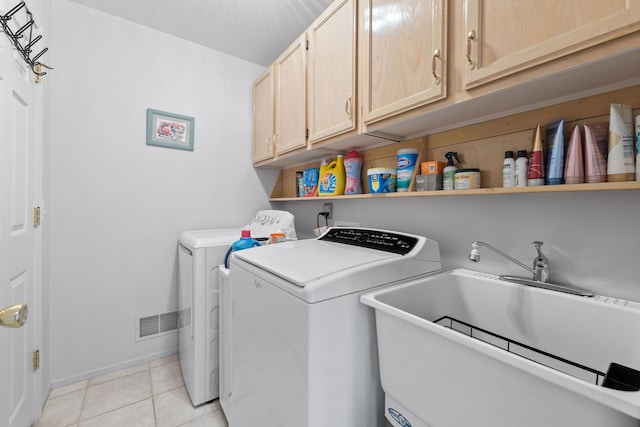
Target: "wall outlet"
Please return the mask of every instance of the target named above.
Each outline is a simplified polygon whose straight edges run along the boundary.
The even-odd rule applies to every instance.
[[[322,212],[328,212],[329,214],[327,218],[328,219],[333,219],[333,204],[331,203],[324,203],[323,205]]]

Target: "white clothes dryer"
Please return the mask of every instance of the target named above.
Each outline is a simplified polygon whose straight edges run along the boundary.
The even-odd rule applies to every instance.
[[[179,262],[178,295],[179,335],[179,358],[185,384],[193,404],[198,405],[219,397],[219,267],[232,243],[240,238],[242,229],[249,229],[253,238],[259,241],[267,241],[271,233],[283,232],[291,239],[296,239],[294,217],[290,212],[275,210],[261,210],[244,227],[232,229],[221,229],[186,231],[180,234],[178,254]]]
[[[232,427],[381,427],[385,425],[384,399],[379,376],[374,311],[359,302],[359,295],[365,291],[440,271],[441,267],[438,243],[425,237],[390,231],[360,228],[330,228],[317,239],[292,241],[236,252],[230,262],[230,281],[232,308],[231,391],[227,416]]]

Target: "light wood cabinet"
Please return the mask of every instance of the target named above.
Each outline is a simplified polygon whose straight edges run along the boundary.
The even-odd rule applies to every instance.
[[[363,122],[367,124],[446,97],[446,34],[447,0],[361,0],[361,73],[363,92]]]
[[[253,159],[254,163],[270,159],[274,157],[274,146],[273,142],[274,132],[274,108],[275,104],[274,97],[274,84],[273,67],[268,67],[266,71],[254,82],[253,89]]]
[[[308,98],[309,140],[310,144],[356,129],[356,123],[356,35],[356,0],[340,0],[332,5],[308,30],[309,47],[308,58]]]
[[[294,42],[275,62],[273,66],[275,71],[275,140],[276,154],[280,155],[297,149],[306,147],[306,42],[306,32]]]
[[[525,70],[531,69],[545,63],[620,37],[632,31],[640,29],[640,2],[624,0],[487,0],[465,0],[465,64],[467,89]],[[567,64],[567,68],[585,61],[584,57]]]
[[[259,167],[289,167],[352,149],[366,150],[372,147],[434,134],[576,99],[638,84],[640,64],[640,0],[337,0],[273,65],[272,76],[275,96],[274,127],[270,151],[268,127],[264,132],[255,130],[254,163]]]

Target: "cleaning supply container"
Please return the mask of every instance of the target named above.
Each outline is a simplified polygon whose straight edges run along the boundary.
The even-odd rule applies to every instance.
[[[317,193],[318,184],[319,178],[319,168],[309,168],[304,170],[303,175],[303,180],[304,186],[303,197],[315,197]]]
[[[241,238],[233,242],[231,246],[227,252],[224,259],[224,264],[225,268],[229,268],[228,267],[229,258],[232,252],[241,250],[246,249],[257,246],[261,246],[260,242],[252,238],[251,237],[251,230],[241,230]]]
[[[515,187],[515,162],[514,155],[513,151],[510,150],[505,152],[505,157],[503,161],[503,188]]]
[[[467,168],[465,169],[460,169],[455,173],[454,188],[455,190],[468,189],[472,189],[481,188],[481,176],[480,169],[476,168]]]
[[[527,179],[528,169],[528,159],[526,150],[518,150],[517,156],[518,157],[515,163],[515,187],[526,187],[528,183],[528,177]]]
[[[343,195],[345,190],[345,169],[343,155],[338,155],[336,160],[331,162],[324,170],[324,175],[320,179],[318,186],[318,196],[328,196]]]
[[[408,191],[415,167],[419,151],[418,149],[410,148],[398,150],[397,155],[397,192],[404,192]]]
[[[357,151],[349,151],[344,161],[346,177],[345,188],[344,194],[348,195],[353,194],[361,194],[362,192],[361,179],[360,181],[362,160]]]
[[[454,164],[454,157],[458,163],[461,163],[457,152],[447,152],[445,155],[447,162],[446,166],[443,170],[443,190],[453,190],[455,187],[455,176],[458,168]]]
[[[369,182],[370,193],[374,194],[377,193],[388,193],[396,191],[396,178],[397,180],[396,170],[391,168],[372,168],[367,171]]]

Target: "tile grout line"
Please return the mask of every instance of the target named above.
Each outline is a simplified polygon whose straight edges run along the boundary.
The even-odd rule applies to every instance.
[[[149,364],[149,373],[148,371],[151,391],[151,399],[153,414],[154,426],[157,427],[158,424],[157,419],[156,412],[155,395],[153,389],[153,382],[151,372],[152,368]]]
[[[86,397],[89,386],[88,387],[89,382],[87,380],[87,385],[84,389],[82,400],[82,406],[81,404],[80,410],[77,416],[76,426],[77,424],[77,427],[80,423],[80,419],[84,408],[85,402]]]

